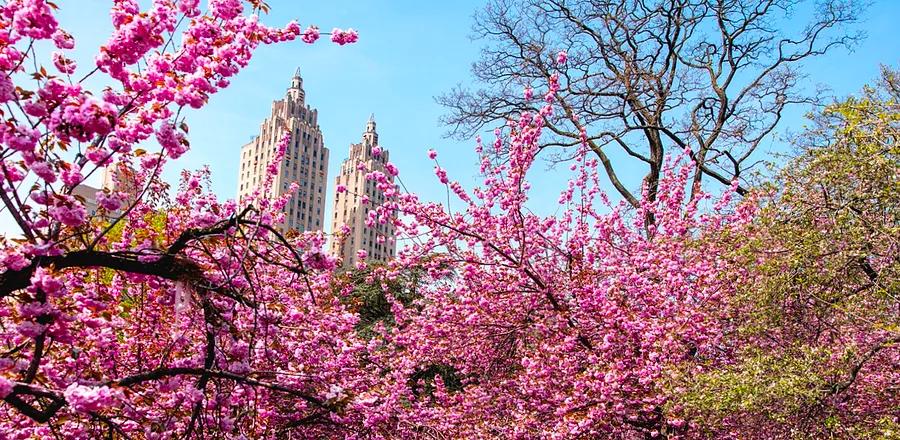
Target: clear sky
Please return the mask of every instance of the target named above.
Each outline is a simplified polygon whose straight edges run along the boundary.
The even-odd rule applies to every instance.
[[[229,88],[215,95],[203,110],[187,112],[192,150],[169,166],[167,177],[173,180],[180,169],[210,165],[215,192],[222,198],[235,197],[239,147],[257,133],[259,123],[269,114],[271,101],[283,96],[295,68],[301,68],[308,103],[319,109],[319,120],[330,155],[328,201],[332,200],[334,176],[351,142],[358,142],[370,112],[375,114],[381,145],[391,151],[391,159],[399,166],[405,184],[426,199],[444,200],[444,190],[433,177],[432,166],[425,153],[429,147],[438,150],[443,165],[454,179],[472,183],[477,171],[472,143],[445,139],[438,118],[445,111],[432,99],[458,83],[467,84],[471,63],[477,58],[482,42],[469,40],[473,14],[484,2],[476,0],[437,1],[385,0],[267,0],[273,11],[262,20],[276,26],[297,18],[301,25],[316,24],[322,29],[354,27],[361,34],[358,44],[340,47],[324,38],[312,46],[299,41],[260,48],[247,68],[234,78]],[[878,0],[866,14],[864,28],[869,36],[852,54],[840,50],[807,64],[811,82],[829,86],[838,97],[855,91],[878,75],[879,64],[900,64],[900,1]],[[78,43],[75,56],[81,66],[88,66],[109,33],[108,0],[59,0],[61,25],[74,34]],[[782,127],[797,130],[803,122],[802,111],[795,111]],[[555,205],[558,188],[554,185],[543,185],[547,205]],[[330,201],[325,224],[330,227]],[[2,231],[11,231],[4,218]]]

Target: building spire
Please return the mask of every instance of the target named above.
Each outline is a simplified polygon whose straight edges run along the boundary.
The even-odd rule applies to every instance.
[[[297,68],[292,78],[291,83],[291,89],[302,89],[302,79],[300,73],[300,67],[297,67]]]
[[[373,123],[375,122],[375,118],[374,113],[371,113],[368,122],[372,122]]]

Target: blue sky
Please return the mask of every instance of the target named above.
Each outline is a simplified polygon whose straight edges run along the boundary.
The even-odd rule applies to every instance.
[[[231,87],[214,96],[204,110],[187,112],[192,150],[170,166],[166,175],[173,180],[180,169],[209,165],[212,171],[214,190],[222,199],[235,196],[239,148],[257,132],[259,123],[269,114],[271,101],[283,95],[297,66],[301,68],[308,102],[319,110],[319,120],[330,155],[329,200],[333,197],[333,177],[351,142],[358,142],[370,112],[375,114],[382,146],[391,151],[391,159],[399,166],[404,182],[426,199],[445,200],[444,190],[433,177],[432,166],[425,153],[430,147],[438,150],[443,167],[448,168],[452,178],[473,183],[477,171],[472,142],[443,139],[444,129],[437,120],[444,111],[432,98],[469,79],[469,69],[483,43],[469,39],[473,12],[482,6],[483,1],[335,0],[327,1],[267,0],[273,11],[262,19],[270,25],[281,25],[295,18],[303,25],[316,24],[324,29],[353,27],[360,32],[359,43],[341,48],[324,38],[312,46],[297,42],[261,47],[248,67],[233,79]],[[895,23],[900,14],[900,1],[879,0],[865,13],[867,38],[853,53],[838,51],[807,64],[811,82],[829,86],[837,97],[852,93],[877,76],[880,63],[896,65],[900,62],[900,28]],[[59,0],[61,25],[75,35],[78,43],[74,56],[81,67],[90,65],[97,48],[109,34],[108,0]],[[546,205],[555,205],[559,187],[541,184],[541,198],[547,196]],[[787,119],[781,128],[799,129],[803,121],[800,109]],[[539,179],[551,176],[538,170]],[[552,178],[541,181],[548,183],[559,180]],[[778,149],[778,141],[768,147]]]

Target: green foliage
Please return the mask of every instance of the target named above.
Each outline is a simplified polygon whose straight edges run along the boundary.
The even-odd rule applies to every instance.
[[[773,355],[757,349],[743,355],[740,363],[689,376],[678,401],[689,415],[709,421],[722,419],[735,414],[763,412],[772,420],[782,423],[799,410],[813,404],[827,392],[827,379],[818,368],[819,364],[825,363],[830,355],[827,350],[803,347]]]
[[[371,263],[363,270],[352,269],[344,272],[342,282],[336,284],[336,288],[344,290],[343,301],[360,316],[355,330],[364,339],[372,339],[380,333],[376,330],[380,325],[389,328],[397,325],[392,308],[392,299],[402,304],[405,308],[416,307],[416,302],[422,299],[419,289],[426,279],[426,272],[423,268],[410,270],[395,278],[387,279],[379,274],[387,269],[382,263]],[[409,376],[408,385],[415,396],[432,396],[435,390],[435,380],[439,377],[448,391],[453,392],[463,390],[463,382],[456,369],[450,365],[438,363],[422,366]],[[348,294],[346,286],[350,287]]]
[[[814,119],[815,127],[798,140],[800,154],[786,165],[778,178],[769,187],[778,192],[763,212],[759,223],[761,263],[755,268],[760,275],[749,297],[754,306],[757,327],[754,331],[766,331],[774,325],[783,325],[786,317],[797,318],[785,310],[785,305],[809,304],[814,315],[842,316],[855,321],[862,316],[878,320],[880,329],[898,331],[895,307],[900,290],[900,172],[900,90],[891,88],[893,74],[886,70],[881,88],[865,88],[863,95],[828,107]]]
[[[897,438],[897,418],[885,416],[885,407],[870,407],[868,402],[883,401],[884,387],[897,382],[893,365],[900,338],[900,213],[900,82],[896,73],[885,69],[880,83],[811,117],[814,125],[796,140],[797,153],[786,162],[774,179],[759,189],[765,205],[750,233],[749,246],[735,251],[745,261],[754,281],[742,287],[740,296],[735,300],[735,329],[728,348],[732,361],[705,365],[703,373],[684,374],[672,388],[678,390],[670,407],[683,409],[686,416],[706,427],[731,426],[723,429],[753,429],[754,425],[784,428],[793,437],[799,426],[803,436],[822,435],[857,438]],[[858,407],[846,404],[831,406],[851,398]]]
[[[436,377],[440,377],[447,390],[452,392],[463,390],[463,384],[458,372],[454,367],[443,364],[433,364],[419,369],[409,378],[409,387],[416,396],[423,395],[432,395],[435,390],[435,381]]]
[[[420,270],[409,271],[394,279],[387,279],[377,276],[378,271],[384,270],[384,265],[377,263],[373,263],[363,270],[350,270],[344,273],[344,279],[342,283],[335,283],[338,289],[348,284],[352,287],[348,294],[342,296],[343,301],[350,306],[360,316],[356,328],[360,336],[368,340],[377,335],[375,329],[380,323],[388,329],[396,324],[389,297],[407,307],[411,306],[416,299],[421,298],[417,290],[423,274]]]

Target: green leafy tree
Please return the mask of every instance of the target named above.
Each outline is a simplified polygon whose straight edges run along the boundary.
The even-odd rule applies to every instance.
[[[736,353],[737,363],[716,367],[692,378],[683,395],[688,412],[712,425],[713,431],[752,432],[756,429],[782,429],[785,435],[895,438],[900,435],[900,267],[900,83],[896,72],[885,68],[880,82],[856,96],[830,106],[812,118],[812,127],[797,140],[798,153],[765,188],[770,197],[753,233],[755,245],[745,251],[755,280],[740,298],[735,342],[729,349]]]

